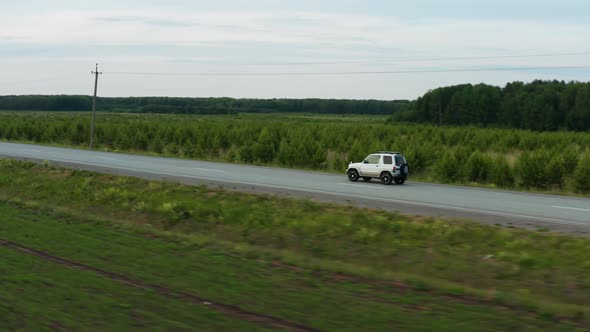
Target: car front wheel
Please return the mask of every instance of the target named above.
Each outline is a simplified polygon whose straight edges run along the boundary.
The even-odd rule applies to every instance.
[[[357,171],[353,169],[348,171],[348,178],[351,182],[355,182],[358,181],[359,176]]]

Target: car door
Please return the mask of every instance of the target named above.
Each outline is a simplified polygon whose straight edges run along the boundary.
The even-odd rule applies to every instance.
[[[375,177],[379,176],[379,165],[381,156],[379,155],[369,155],[364,161],[362,165],[361,166],[361,176]]]
[[[395,157],[395,161],[397,169],[398,169],[401,176],[406,177],[408,176],[409,170],[405,157],[401,155],[396,155]]]

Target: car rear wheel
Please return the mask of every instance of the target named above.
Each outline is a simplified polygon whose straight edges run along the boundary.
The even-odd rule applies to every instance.
[[[358,172],[355,170],[353,169],[348,171],[348,178],[351,182],[355,182],[358,181],[359,175],[358,177]]]
[[[381,181],[382,184],[387,185],[391,184],[392,180],[392,178],[391,174],[387,172],[383,172],[380,177]]]

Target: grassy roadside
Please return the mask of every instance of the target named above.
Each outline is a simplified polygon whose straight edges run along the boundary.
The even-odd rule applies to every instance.
[[[268,261],[226,254],[214,248],[198,247],[191,243],[172,241],[168,238],[141,236],[136,230],[121,228],[109,222],[94,222],[45,211],[33,210],[14,204],[0,203],[0,237],[62,257],[153,284],[162,285],[179,291],[194,293],[216,302],[234,305],[247,310],[274,316],[325,331],[380,331],[393,330],[416,331],[489,331],[506,330],[535,331],[539,330],[568,331],[583,330],[582,317],[567,319],[548,312],[537,312],[528,308],[515,308],[467,298],[451,297],[431,291],[418,291],[369,281],[361,282],[321,271],[302,268],[280,268]],[[0,306],[0,313],[5,319],[2,329],[43,330],[99,329],[106,330],[151,330],[248,331],[263,330],[212,311],[205,306],[164,297],[150,290],[131,289],[89,272],[74,271],[0,247],[0,284],[0,298],[8,300],[11,306]]]
[[[98,224],[114,225],[123,230],[179,243],[191,248],[205,249],[251,259],[274,262],[325,273],[341,273],[384,284],[395,284],[412,289],[459,297],[465,296],[494,305],[516,306],[538,313],[580,319],[589,315],[588,302],[590,295],[590,239],[490,227],[466,222],[411,218],[390,213],[265,196],[239,194],[199,187],[191,187],[162,182],[152,182],[133,178],[109,176],[0,159],[0,199],[16,202],[27,208],[73,216],[78,220],[103,221]]]

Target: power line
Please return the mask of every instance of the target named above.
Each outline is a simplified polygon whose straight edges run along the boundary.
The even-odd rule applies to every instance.
[[[269,73],[191,73],[169,72],[105,72],[105,74],[121,75],[168,76],[319,76],[342,75],[371,75],[404,74],[440,73],[467,72],[480,72],[503,71],[517,71],[540,70],[563,70],[586,69],[590,69],[590,66],[541,66],[539,67],[507,67],[485,68],[469,68],[447,69],[402,70],[384,71],[351,71],[329,72],[291,72]]]
[[[552,53],[540,54],[518,55],[481,56],[457,57],[418,58],[406,58],[382,60],[354,61],[337,61],[315,62],[292,62],[260,63],[246,64],[249,65],[269,66],[292,65],[320,65],[343,64],[368,64],[383,63],[383,64],[399,62],[410,62],[433,61],[444,61],[467,60],[497,59],[516,58],[552,57],[563,56],[569,56],[590,55],[590,52],[578,52],[576,53]]]
[[[0,85],[10,85],[31,83],[35,83],[44,82],[57,80],[62,78],[54,75],[53,77],[49,77],[37,79],[18,80],[16,81],[0,81]]]

